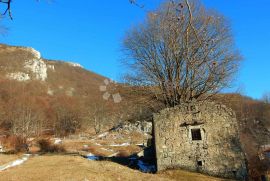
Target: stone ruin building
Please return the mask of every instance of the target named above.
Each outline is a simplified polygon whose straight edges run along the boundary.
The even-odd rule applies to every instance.
[[[192,171],[200,172],[215,176],[223,177],[227,178],[244,179],[247,173],[244,154],[242,151],[239,140],[238,126],[235,114],[232,110],[222,105],[211,102],[198,102],[196,103],[191,103],[183,104],[177,107],[164,109],[160,113],[154,114],[154,130],[156,153],[158,171],[171,168],[180,168]]]

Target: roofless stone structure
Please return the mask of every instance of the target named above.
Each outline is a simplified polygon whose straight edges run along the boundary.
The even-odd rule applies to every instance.
[[[247,174],[244,154],[242,151],[239,140],[238,126],[235,114],[232,110],[223,105],[212,102],[199,102],[195,103],[188,103],[172,108],[165,109],[154,115],[154,130],[156,151],[157,163],[157,167],[158,171],[170,168],[182,168],[187,170],[200,172],[215,176],[240,179],[242,180]]]

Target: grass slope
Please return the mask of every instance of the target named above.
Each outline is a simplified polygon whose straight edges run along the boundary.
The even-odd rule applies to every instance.
[[[222,179],[206,176],[201,174],[193,173],[188,172],[179,170],[163,172],[158,174],[147,174],[136,171],[115,163],[104,161],[90,161],[77,156],[72,156],[47,155],[43,156],[38,156],[30,158],[29,160],[22,165],[2,172],[0,172],[0,181],[30,181],[28,180],[37,181],[77,181],[112,181],[116,180],[117,181],[121,180],[126,181],[134,181],[132,180],[141,181],[145,180],[154,181],[180,180],[182,181],[222,181]]]

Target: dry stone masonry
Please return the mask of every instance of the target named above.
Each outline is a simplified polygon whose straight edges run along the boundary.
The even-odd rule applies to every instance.
[[[152,133],[152,122],[144,121],[135,121],[137,122],[132,123],[134,122],[123,122],[116,126],[115,130],[125,130],[130,132],[135,131],[144,133],[149,134],[151,135]]]
[[[159,113],[154,115],[154,128],[157,163],[158,171],[170,168],[180,168],[205,173],[211,175],[229,178],[243,179],[247,174],[244,155],[239,142],[237,120],[234,112],[223,105],[217,104],[213,102],[200,102],[196,103],[183,104],[177,107],[164,109]]]

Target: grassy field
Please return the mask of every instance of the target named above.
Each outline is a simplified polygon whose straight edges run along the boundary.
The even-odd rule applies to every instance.
[[[85,159],[81,157],[75,156],[46,155],[44,156],[40,156],[32,157],[22,165],[0,172],[0,181],[89,181],[108,181],[112,180],[119,181],[121,180],[126,181],[142,181],[146,180],[153,181],[179,180],[184,181],[220,181],[223,179],[220,179],[203,175],[179,170],[169,171],[164,172],[157,174],[147,174],[139,172],[140,171],[130,169],[124,166],[120,165],[116,163],[104,161],[90,161]],[[6,161],[10,160],[7,156]],[[5,156],[2,156],[3,160]]]
[[[172,180],[185,181],[230,181],[227,179],[223,179],[212,177],[205,175],[202,174],[189,172],[181,170],[169,170],[159,174],[161,175]]]
[[[0,154],[0,166],[12,161],[17,159],[21,157],[21,155],[12,155],[14,154],[8,155]]]

